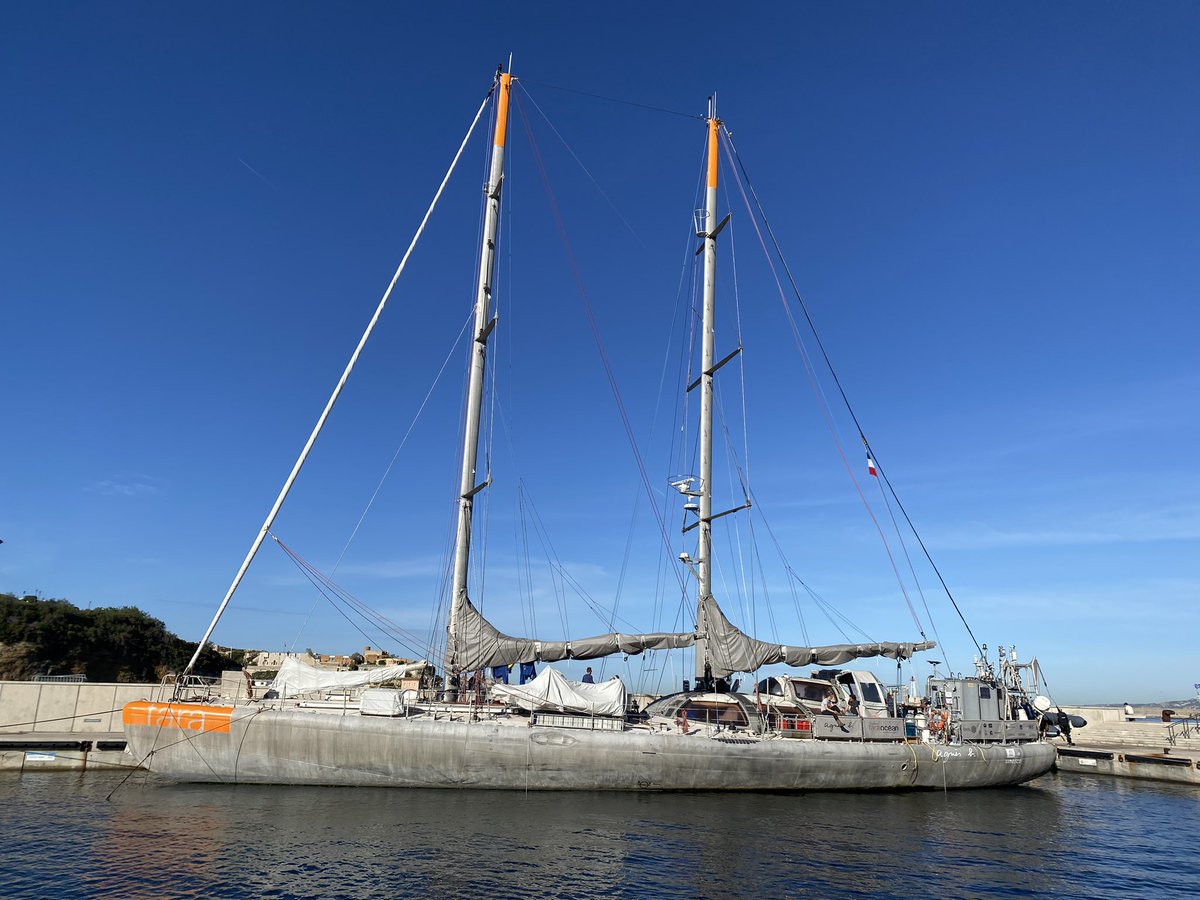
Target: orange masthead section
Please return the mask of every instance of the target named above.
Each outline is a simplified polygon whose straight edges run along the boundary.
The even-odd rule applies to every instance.
[[[183,703],[159,703],[144,701],[128,703],[123,709],[123,725],[138,725],[198,732],[230,733],[233,708]]]
[[[495,137],[494,142],[495,146],[501,147],[505,146],[508,112],[512,77],[510,73],[502,73],[500,79]]]
[[[708,153],[708,167],[707,188],[717,188],[718,164],[718,150],[719,120],[715,118],[708,119],[709,130]]]

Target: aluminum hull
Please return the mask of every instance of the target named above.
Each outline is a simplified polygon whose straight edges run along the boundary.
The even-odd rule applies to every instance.
[[[1048,743],[936,745],[918,743],[829,741],[694,731],[686,734],[640,727],[613,732],[533,726],[504,720],[454,721],[430,717],[382,718],[241,706],[228,711],[227,727],[211,730],[190,725],[125,724],[130,750],[146,768],[174,780],[189,782],[584,791],[771,791],[953,789],[1017,785],[1047,773],[1054,763],[1054,749]]]

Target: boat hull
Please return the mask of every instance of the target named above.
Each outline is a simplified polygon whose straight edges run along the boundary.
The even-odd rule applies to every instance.
[[[206,707],[208,714],[191,711],[189,717],[145,715],[145,704],[131,715],[131,703],[124,716],[129,749],[146,768],[174,780],[191,782],[542,790],[699,791],[772,791],[954,789],[1022,784],[1051,770],[1055,750],[1047,743],[939,745],[913,743],[832,741],[652,730],[646,727],[612,731],[533,726],[499,720],[455,721],[430,717],[386,718],[252,707]]]

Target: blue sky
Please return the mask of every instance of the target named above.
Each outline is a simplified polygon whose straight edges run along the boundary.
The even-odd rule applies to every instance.
[[[585,96],[592,94],[698,115],[713,90],[860,421],[979,640],[1040,657],[1059,702],[1149,701],[1188,696],[1200,675],[1187,639],[1200,592],[1200,484],[1190,457],[1200,421],[1197,290],[1200,267],[1200,11],[1188,4],[973,8],[931,3],[725,10],[706,4],[591,14],[550,5],[510,9],[491,27],[486,6],[266,4],[185,10],[152,5],[13,7],[1,12],[0,324],[9,360],[0,407],[9,433],[0,450],[0,590],[65,597],[81,605],[140,605],[187,638],[201,634],[405,248],[498,63],[513,52],[527,116],[655,492],[681,467],[676,414],[693,242],[689,235],[704,132],[697,120]],[[496,350],[498,394],[488,511],[485,610],[504,629],[555,638],[604,631],[601,620],[547,572],[533,510],[566,571],[627,628],[676,628],[679,586],[653,522],[518,113],[511,132]],[[486,140],[475,140],[275,531],[314,565],[331,570],[448,353],[451,361],[337,572],[337,581],[414,632],[428,629],[444,566],[455,476],[463,346],[454,343],[471,301]],[[720,390],[742,458],[741,377],[756,516],[729,517],[717,535],[718,595],[734,619],[781,643],[838,643],[845,638],[814,605],[794,605],[763,521],[808,585],[873,639],[913,639],[915,628],[879,541],[825,427],[744,208],[725,170],[721,209],[735,214],[722,259],[718,354],[732,348],[735,307],[744,330],[744,368],[726,367]],[[346,652],[368,642],[324,607],[279,550],[267,547],[215,636],[223,644]],[[973,646],[927,569],[916,571],[949,662],[969,669]],[[836,422],[855,475],[886,522],[849,422]],[[716,508],[738,505],[719,452]],[[635,659],[605,670],[651,683]],[[754,538],[763,574],[740,570]],[[922,601],[905,568],[906,587],[929,630]],[[677,678],[689,660],[654,663]],[[670,517],[672,553],[687,547]]]

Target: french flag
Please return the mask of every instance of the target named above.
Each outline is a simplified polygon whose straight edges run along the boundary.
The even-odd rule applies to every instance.
[[[867,461],[868,471],[871,476],[878,477],[878,471],[876,466],[872,458],[868,452]]]

